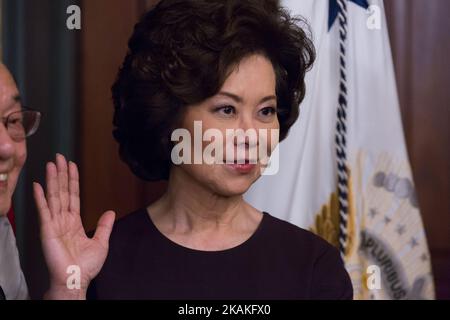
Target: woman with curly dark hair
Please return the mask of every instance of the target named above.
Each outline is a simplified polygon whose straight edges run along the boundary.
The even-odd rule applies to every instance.
[[[112,89],[114,105],[114,137],[119,144],[120,155],[135,175],[145,180],[168,180],[168,191],[156,202],[121,219],[112,227],[114,215],[107,213],[101,219],[96,235],[91,239],[87,238],[79,222],[72,222],[68,217],[78,217],[78,179],[76,166],[61,157],[57,160],[57,171],[49,171],[47,201],[40,186],[35,187],[36,198],[47,233],[62,235],[59,242],[43,233],[44,251],[50,268],[52,283],[47,297],[85,297],[88,286],[90,297],[104,299],[352,299],[352,287],[337,250],[323,240],[307,231],[254,208],[243,199],[243,195],[271,163],[266,162],[279,140],[283,140],[299,115],[299,106],[305,94],[304,76],[314,61],[315,52],[304,21],[291,16],[273,0],[260,1],[252,0],[163,0],[145,15],[136,26],[129,42],[129,49]],[[80,291],[70,292],[65,288],[67,265],[80,265],[81,277]],[[269,138],[257,135],[230,135],[230,130],[277,133]],[[216,143],[211,156],[214,162],[202,161],[210,145],[206,142]],[[214,137],[204,135],[210,129]],[[200,150],[200,160],[193,154]]]

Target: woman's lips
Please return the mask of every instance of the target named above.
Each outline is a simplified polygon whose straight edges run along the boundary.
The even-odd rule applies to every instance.
[[[246,163],[240,164],[235,163],[229,164],[225,164],[227,167],[234,171],[241,173],[248,173],[252,171],[256,166],[257,165],[253,163],[249,163],[247,160]]]

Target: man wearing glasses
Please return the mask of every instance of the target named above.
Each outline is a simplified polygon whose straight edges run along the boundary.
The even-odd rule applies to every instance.
[[[11,75],[5,66],[0,63],[0,117],[1,121],[0,126],[0,300],[5,299],[28,299],[28,291],[25,279],[21,269],[19,259],[15,238],[10,224],[7,218],[7,214],[11,206],[12,198],[18,179],[21,170],[25,162],[27,154],[26,143],[26,138],[35,133],[39,125],[40,117],[40,113],[36,111],[27,109],[22,107],[18,90],[16,85]]]

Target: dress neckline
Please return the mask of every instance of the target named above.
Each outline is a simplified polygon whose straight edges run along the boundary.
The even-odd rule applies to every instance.
[[[248,246],[258,238],[265,226],[270,215],[266,212],[262,211],[263,216],[257,227],[251,236],[241,243],[233,247],[221,250],[201,250],[187,247],[180,244],[172,240],[165,235],[157,228],[152,219],[147,209],[145,207],[143,210],[147,218],[146,219],[152,228],[156,233],[162,242],[163,241],[167,245],[183,251],[192,253],[208,255],[220,254],[224,254],[231,253],[243,249]]]

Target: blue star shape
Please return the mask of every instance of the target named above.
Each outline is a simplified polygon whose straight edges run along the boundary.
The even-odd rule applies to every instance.
[[[329,31],[332,27],[337,17],[339,9],[339,4],[338,6],[337,0],[329,0],[329,14],[328,25],[328,29]],[[358,5],[365,9],[369,8],[369,4],[367,0],[348,0],[348,2],[353,2]]]

